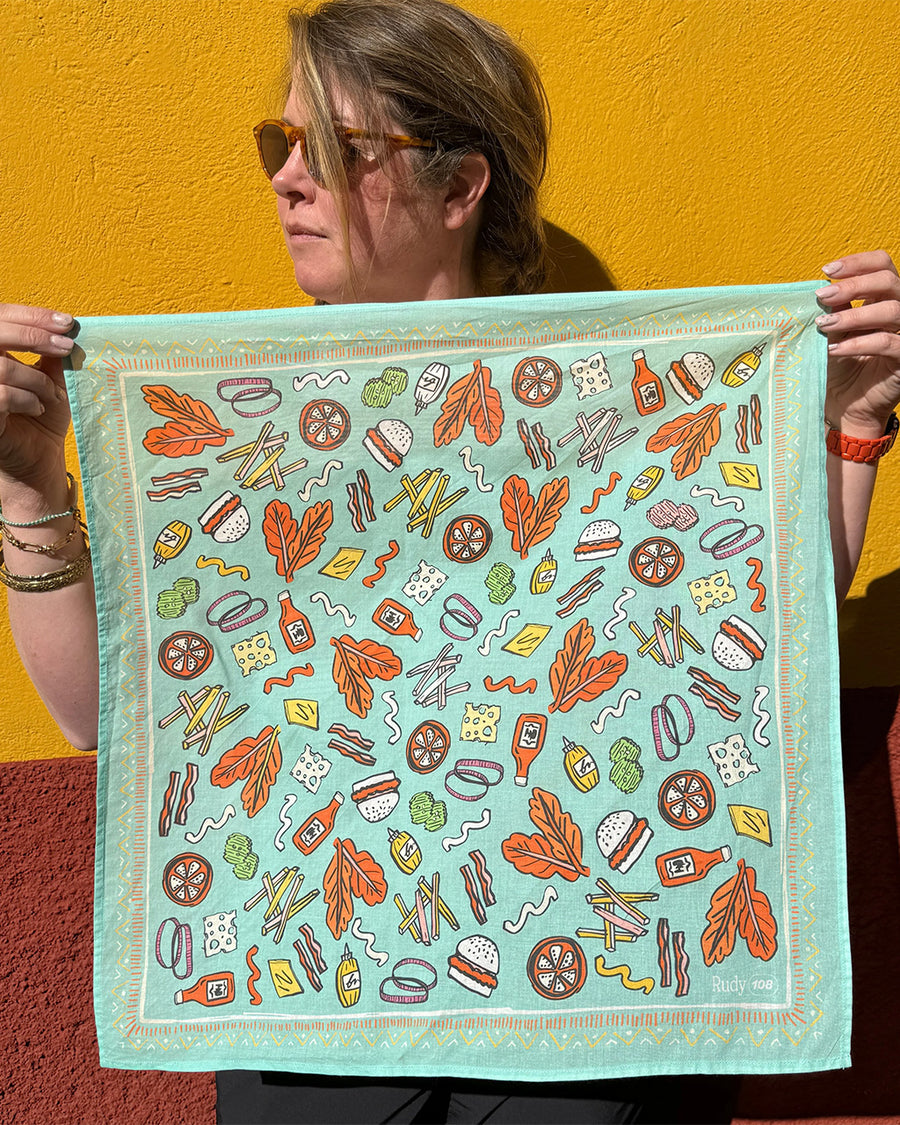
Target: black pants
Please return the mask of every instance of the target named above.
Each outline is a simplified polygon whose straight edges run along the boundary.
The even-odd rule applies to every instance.
[[[217,1073],[217,1125],[445,1125],[605,1125],[609,1123],[647,1122],[665,1125],[731,1122],[736,1085],[732,1079],[684,1078],[609,1080],[594,1082],[526,1083],[477,1081],[460,1079],[419,1080],[379,1079],[358,1080],[273,1072],[227,1071]]]

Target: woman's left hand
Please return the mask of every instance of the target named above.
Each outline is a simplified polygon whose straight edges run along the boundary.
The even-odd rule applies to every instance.
[[[816,292],[825,312],[816,322],[829,341],[828,376],[826,394],[826,419],[844,432],[857,437],[879,437],[884,431],[889,416],[900,398],[900,276],[889,254],[881,250],[849,255],[823,268],[831,283]],[[853,301],[862,301],[862,305],[852,306]]]

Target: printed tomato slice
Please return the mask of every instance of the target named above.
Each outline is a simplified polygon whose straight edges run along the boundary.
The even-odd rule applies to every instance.
[[[424,774],[429,773],[438,768],[447,756],[450,744],[450,735],[447,727],[436,721],[426,721],[421,723],[414,729],[407,742],[407,761],[411,769],[418,773]]]
[[[582,948],[577,942],[567,936],[554,936],[543,939],[532,950],[527,963],[527,975],[532,986],[539,995],[552,1000],[563,1000],[575,995],[585,983],[587,972],[587,962]]]
[[[700,770],[685,769],[673,773],[662,784],[659,791],[658,806],[660,814],[667,823],[678,829],[685,830],[697,827],[707,822],[715,811],[715,793],[710,779]]]
[[[650,537],[637,544],[629,556],[629,570],[637,580],[649,586],[658,587],[665,586],[674,580],[682,570],[684,563],[684,555],[680,548],[670,540],[663,537]]]
[[[302,408],[299,418],[299,429],[302,440],[312,448],[323,450],[332,450],[344,443],[350,432],[350,417],[345,407],[337,401],[323,398],[312,400]]]
[[[515,398],[524,405],[541,407],[551,404],[558,396],[562,387],[562,372],[560,366],[551,359],[539,355],[522,359],[514,369],[512,380],[512,391]]]
[[[162,669],[172,677],[180,679],[191,679],[203,673],[211,664],[214,653],[212,646],[203,636],[195,632],[183,630],[172,634],[161,643],[158,652],[158,661]]]
[[[168,862],[164,870],[163,881],[163,888],[167,896],[175,903],[185,906],[197,905],[205,898],[212,884],[212,869],[207,860],[195,853],[181,853]]]
[[[479,515],[463,515],[451,520],[446,529],[443,540],[443,549],[448,558],[461,563],[469,563],[477,561],[483,557],[489,549],[492,539],[492,531],[488,522]]]

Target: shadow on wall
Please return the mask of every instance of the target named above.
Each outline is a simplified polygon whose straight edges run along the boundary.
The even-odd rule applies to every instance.
[[[549,250],[550,272],[546,289],[550,293],[611,291],[617,289],[604,265],[584,243],[563,229],[545,221],[544,228]]]
[[[885,576],[876,579],[867,586],[865,597],[849,598],[841,608],[838,625],[841,661],[841,685],[847,688],[900,685],[900,634],[896,624],[900,619],[900,568]]]

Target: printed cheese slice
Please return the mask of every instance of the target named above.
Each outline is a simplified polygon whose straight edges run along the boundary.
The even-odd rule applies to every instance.
[[[605,358],[602,353],[598,351],[584,359],[577,360],[570,365],[569,370],[578,393],[578,398],[582,399],[612,388],[612,383]]]
[[[772,838],[769,814],[766,810],[746,805],[728,805],[728,811],[736,834],[755,839],[768,846],[772,847]]]
[[[278,997],[282,998],[303,993],[303,989],[297,977],[289,960],[285,959],[269,959],[268,964],[270,975]]]
[[[268,631],[263,631],[231,646],[235,658],[245,677],[255,670],[259,670],[276,663],[277,657],[271,643],[271,639]]]
[[[724,481],[728,486],[756,490],[761,490],[761,481],[758,466],[752,463],[730,462],[720,462],[719,467]]]
[[[290,724],[303,726],[314,730],[318,730],[318,701],[302,699],[284,699],[284,709],[287,722]]]
[[[293,777],[311,793],[316,793],[322,781],[330,771],[332,763],[320,754],[312,750],[310,745],[306,744],[296,763],[290,772]]]
[[[711,608],[717,608],[727,603],[734,602],[737,596],[735,589],[731,582],[728,571],[724,570],[686,583],[692,600],[697,608],[699,614],[703,614]]]
[[[729,787],[742,781],[750,775],[759,772],[759,768],[753,760],[742,734],[735,734],[721,742],[712,743],[708,747],[709,756],[716,768],[724,786]]]
[[[432,596],[447,580],[447,575],[435,567],[420,559],[418,570],[411,575],[409,579],[402,588],[404,594],[416,601],[419,605],[424,605]]]
[[[361,561],[365,553],[365,549],[348,547],[341,547],[329,561],[320,569],[318,573],[344,581],[352,574]]]
[[[233,952],[237,947],[236,918],[236,910],[204,917],[204,951],[207,958],[216,954]]]
[[[462,741],[477,741],[487,743],[497,742],[497,727],[501,714],[501,707],[483,704],[477,706],[467,702],[465,706],[465,713],[462,720],[460,736]]]

